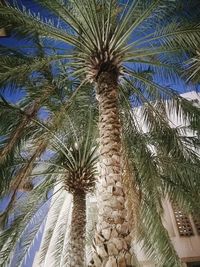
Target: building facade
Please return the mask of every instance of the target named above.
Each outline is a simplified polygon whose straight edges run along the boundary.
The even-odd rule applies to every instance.
[[[200,221],[196,219],[190,215],[184,214],[180,208],[176,205],[171,203],[168,198],[163,201],[164,212],[163,223],[168,232],[175,249],[177,253],[183,264],[183,267],[200,267]],[[154,262],[147,258],[139,245],[136,245],[134,249],[137,256],[138,260],[142,267],[161,267],[154,263]]]

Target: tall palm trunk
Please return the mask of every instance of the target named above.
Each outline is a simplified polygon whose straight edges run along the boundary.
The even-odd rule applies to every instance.
[[[70,267],[84,267],[85,265],[85,238],[86,218],[86,196],[85,192],[81,191],[76,191],[73,195],[73,203],[72,220],[71,224],[70,243]]]
[[[0,162],[2,162],[6,159],[7,155],[9,155],[10,152],[15,145],[18,140],[20,139],[23,132],[28,122],[28,120],[26,116],[19,124],[17,127],[17,128],[14,133],[13,133],[9,139],[8,143],[6,145],[0,152]]]
[[[40,105],[41,99],[39,99],[30,104],[26,111],[25,110],[24,116],[22,120],[18,125],[16,129],[11,135],[6,145],[0,152],[0,163],[4,162],[11,151],[18,141],[22,136],[24,132],[27,125],[31,122],[31,118],[34,118],[38,111],[40,107]]]
[[[27,165],[21,169],[14,179],[11,184],[12,193],[11,198],[7,206],[5,211],[0,215],[0,229],[3,229],[5,225],[5,221],[6,222],[9,215],[10,210],[12,209],[16,199],[17,191],[20,189],[24,189],[22,190],[28,191],[32,190],[33,186],[31,182],[28,181],[28,178],[31,173],[32,173],[34,166],[34,165],[36,158],[41,156],[41,155],[44,151],[46,147],[46,142],[42,141],[44,142],[40,142],[33,155],[30,159]]]
[[[97,83],[97,98],[99,102],[99,113],[100,145],[99,180],[97,189],[98,209],[98,218],[97,227],[94,240],[95,246],[95,251],[93,257],[93,266],[98,267],[100,266],[111,267],[133,266],[131,264],[132,258],[130,252],[130,229],[129,224],[126,219],[125,200],[125,196],[122,184],[121,147],[121,127],[119,118],[118,103],[117,77],[114,73],[102,72],[98,78]]]

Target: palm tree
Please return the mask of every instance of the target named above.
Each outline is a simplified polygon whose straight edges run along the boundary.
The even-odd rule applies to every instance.
[[[25,96],[16,106],[8,102],[1,94],[1,99],[0,104],[1,108],[0,115],[1,124],[0,128],[1,140],[0,159],[1,171],[2,169],[0,184],[1,182],[1,196],[7,194],[7,189],[11,186],[13,193],[12,197],[6,211],[1,216],[1,220],[4,222],[14,202],[18,190],[31,190],[32,186],[27,177],[31,174],[34,164],[36,158],[40,157],[47,147],[48,142],[43,140],[38,139],[37,135],[39,134],[36,126],[33,122],[38,116],[40,109],[48,106],[48,110],[50,111],[52,107],[52,101],[63,101],[59,95],[62,91],[60,84],[60,78],[54,77],[49,67],[41,67],[36,76],[23,75],[18,79],[12,79],[12,82],[8,79],[1,81],[3,89],[7,86],[14,91],[21,91]],[[25,51],[22,52],[21,48],[12,49],[2,45],[0,47],[0,55],[1,53],[3,63],[1,67],[1,73],[5,73],[7,69],[18,68],[22,63],[29,64],[37,56],[39,61],[42,61],[45,54],[44,50],[37,35],[33,35],[31,47],[32,53]],[[15,178],[7,173],[5,173],[6,166],[11,165],[16,153],[23,151],[23,143],[31,138],[37,138],[38,146],[30,157],[29,164],[19,170],[14,174]],[[58,119],[62,114],[70,105],[71,98],[62,108],[61,106],[62,112],[58,111],[53,123],[53,128],[58,128],[61,118]],[[66,88],[72,86],[72,82],[69,81],[64,84]],[[61,76],[61,70],[59,74]]]
[[[49,136],[41,131],[41,120],[35,116],[28,116],[27,114],[20,105],[14,105],[8,102],[3,97],[0,104],[1,106],[1,134],[7,135],[8,129],[7,124],[16,137],[17,133],[18,135],[16,140],[17,144],[12,143],[14,147],[18,146],[18,153],[14,153],[12,159],[5,161],[2,165],[1,174],[1,197],[8,195],[11,190],[11,197],[7,206],[3,213],[0,215],[1,221],[1,226],[4,227],[9,217],[10,212],[13,210],[15,203],[18,191],[28,191],[33,189],[33,185],[30,177],[35,166],[35,163],[48,148],[49,140]],[[75,107],[71,107],[71,100],[76,96],[75,92],[71,93],[70,87],[73,83],[69,83],[68,93],[66,90],[65,100],[56,95],[60,91],[58,81],[54,85],[54,91],[57,90],[55,95],[51,93],[51,98],[54,98],[53,103],[47,101],[43,103],[47,107],[48,103],[48,112],[54,114],[49,123],[45,127],[46,130],[56,131],[62,128],[66,110],[70,109],[70,113]],[[25,129],[21,128],[21,130],[26,130],[26,134],[25,139],[17,124],[15,123],[20,120],[27,120],[27,124]],[[25,154],[26,163],[18,165],[13,169],[9,167],[16,164],[17,157],[24,157],[23,154]],[[34,149],[29,149],[28,156],[26,152],[26,146],[30,147],[30,144],[34,144]],[[85,104],[85,100],[88,101],[87,99],[83,99],[83,97],[79,97],[81,102]],[[10,118],[5,120],[6,116],[4,116],[9,113]],[[80,105],[76,101],[76,109]],[[26,102],[31,100],[26,96]],[[9,140],[14,141],[11,137]],[[54,102],[56,99],[56,107]],[[51,87],[51,80],[50,83],[49,87]],[[77,84],[72,85],[77,87]],[[67,94],[68,94],[68,98],[66,99]],[[25,141],[26,145],[23,145]],[[4,151],[5,145],[2,151]]]
[[[48,100],[48,97],[54,93],[55,89],[53,83],[53,78],[50,69],[44,68],[40,70],[40,76],[33,79],[33,78],[26,76],[16,81],[12,81],[12,84],[9,83],[9,80],[4,82],[4,87],[7,83],[16,89],[22,87],[22,86],[26,88],[26,94],[28,94],[25,101],[19,106],[23,111],[21,118],[18,116],[19,120],[13,125],[15,129],[9,128],[9,132],[6,128],[6,141],[4,145],[0,151],[0,163],[2,164],[13,154],[14,150],[19,143],[23,136],[26,129],[29,125],[31,123],[31,119],[36,117],[39,110]],[[3,64],[1,68],[2,73],[7,69],[16,67],[17,68],[22,62],[28,64],[32,61],[35,56],[34,52],[32,55],[23,53],[20,49],[10,49],[2,45],[0,47],[0,53],[2,57]],[[41,61],[45,53],[43,52],[39,40],[36,36],[33,40],[33,46],[37,50],[36,54]],[[6,125],[9,124],[5,122],[5,113],[9,105],[2,96],[2,109],[1,113],[2,123]],[[40,95],[37,93],[32,93],[37,92],[40,90]],[[8,54],[11,57],[8,60]],[[43,94],[41,94],[42,90]]]
[[[60,153],[59,149],[60,145],[56,145],[58,151],[53,161],[54,165],[47,171],[52,175],[55,173],[60,173],[61,169],[65,169],[63,175],[59,177],[63,182],[64,191],[66,190],[73,195],[73,205],[69,241],[69,256],[68,262],[69,266],[85,266],[85,242],[86,220],[86,197],[87,193],[93,192],[95,184],[96,164],[97,159],[96,150],[96,145],[94,139],[94,134],[93,130],[89,129],[86,124],[81,124],[84,126],[79,125],[79,127],[75,129],[75,125],[73,125],[73,132],[66,131],[64,140],[62,140],[63,148]],[[44,245],[48,247],[48,243]]]
[[[14,174],[7,176],[8,172],[6,174],[5,169],[12,164],[16,153],[23,153],[23,143],[32,138],[37,138],[38,130],[33,124],[33,120],[36,118],[41,107],[48,104],[49,97],[56,93],[56,87],[53,82],[53,78],[49,69],[41,69],[40,71],[43,77],[39,76],[40,82],[38,85],[38,78],[23,77],[21,80],[13,82],[12,86],[15,90],[19,90],[22,85],[26,88],[26,98],[24,99],[16,106],[10,103],[2,96],[0,104],[1,108],[0,116],[1,120],[1,125],[0,130],[3,137],[1,144],[0,157],[0,162],[2,171],[1,176],[1,196],[5,196],[11,188],[12,192],[12,195],[5,211],[0,215],[2,228],[7,220],[15,202],[18,191],[23,190],[27,191],[32,190],[33,185],[29,178],[30,175],[34,167],[35,161],[45,150],[47,146],[47,141],[42,140],[38,140],[38,145],[32,155],[29,155],[29,161],[27,165],[15,171]],[[29,62],[34,55],[23,55],[20,50],[9,49],[1,45],[1,53],[5,59],[2,71],[8,68],[21,64],[22,57],[25,62]],[[33,46],[36,46],[38,55],[41,59],[44,54],[39,45],[39,41],[34,39],[34,43]],[[5,55],[10,55],[12,59],[12,65],[10,60],[6,61]],[[41,95],[41,90],[44,90],[44,94]],[[37,93],[40,89],[40,95]]]
[[[71,144],[70,151],[68,157],[64,157],[64,161],[59,159],[59,162],[63,162],[62,166],[68,170],[68,172],[64,181],[65,189],[73,195],[73,205],[71,226],[70,233],[69,256],[70,254],[70,266],[85,266],[85,242],[86,220],[86,194],[94,190],[95,180],[96,165],[97,157],[95,154],[95,150],[94,142],[86,136],[82,135],[78,140],[73,140]]]
[[[152,0],[148,1],[143,0],[122,2],[113,0],[106,1],[86,0],[61,1],[40,0],[36,1],[53,13],[63,23],[57,24],[53,21],[48,22],[41,16],[36,16],[17,7],[8,6],[0,8],[1,25],[10,31],[15,35],[28,40],[36,33],[48,40],[53,39],[58,41],[54,48],[59,52],[48,55],[39,63],[36,57],[28,67],[26,63],[0,74],[1,81],[16,79],[21,75],[29,73],[55,62],[62,61],[74,79],[81,80],[81,84],[92,83],[99,106],[99,148],[100,152],[98,194],[98,222],[94,240],[95,248],[92,265],[96,266],[132,266],[130,227],[125,206],[126,192],[123,182],[123,171],[125,162],[128,161],[130,172],[135,180],[136,186],[135,194],[138,190],[142,194],[140,209],[140,215],[143,219],[143,238],[147,241],[144,246],[153,254],[152,247],[156,248],[155,252],[158,261],[167,266],[180,266],[180,263],[172,247],[169,243],[167,234],[163,227],[160,219],[162,211],[161,199],[167,194],[189,209],[195,208],[191,199],[187,205],[183,199],[186,195],[184,189],[176,196],[180,182],[183,187],[187,185],[190,193],[195,192],[199,185],[197,178],[198,157],[189,146],[189,142],[196,144],[196,138],[187,139],[182,136],[183,129],[172,128],[166,114],[175,110],[191,130],[199,130],[199,109],[189,101],[181,97],[177,91],[163,85],[164,81],[173,81],[178,79],[182,65],[189,51],[200,44],[200,32],[199,25],[192,17],[197,14],[199,6],[195,9],[188,8],[188,12],[182,7],[182,14],[188,13],[184,17],[176,13],[179,1]],[[144,135],[138,123],[139,118],[133,107],[141,106],[141,119],[146,122],[148,134]],[[174,159],[176,163],[184,162],[194,167],[192,172],[190,167],[185,173],[172,164]],[[194,170],[195,175],[188,185],[187,179]],[[149,230],[156,222],[157,232]],[[172,174],[176,173],[178,181],[174,181]],[[62,42],[62,48],[56,47]],[[163,239],[160,243],[159,235]],[[169,167],[171,172],[167,173]]]
[[[54,132],[62,130],[63,121],[66,121],[65,111],[70,110],[68,117],[76,107],[83,105],[88,105],[88,96],[79,96],[78,100],[73,102],[74,108],[71,104],[80,86],[71,81],[66,82],[66,74],[65,77],[65,93],[63,98],[62,93],[63,87],[60,78],[63,72],[59,71],[59,77],[53,77],[49,70],[43,68],[41,71],[45,79],[42,84],[40,76],[40,88],[44,87],[45,93],[42,97],[51,96],[51,101],[47,99],[41,103],[35,111],[35,103],[33,109],[35,113],[27,114],[27,109],[24,110],[24,105],[32,101],[35,92],[39,88],[35,86],[30,87],[26,81],[24,83],[28,89],[29,96],[26,95],[21,104],[16,106],[8,102],[2,96],[1,107],[1,118],[2,122],[1,129],[1,134],[6,135],[8,130],[8,124],[14,134],[11,137],[8,142],[10,149],[17,145],[15,141],[22,141],[23,137],[22,132],[26,130],[26,142],[35,143],[34,148],[25,160],[25,162],[19,163],[15,153],[11,161],[5,160],[3,169],[1,174],[2,182],[2,192],[1,196],[11,194],[11,197],[7,206],[1,216],[1,223],[4,229],[8,227],[9,221],[13,213],[18,207],[17,195],[21,189],[27,191],[34,190],[32,180],[35,176],[33,173],[38,160],[45,151],[49,148],[52,137],[52,131]],[[84,136],[79,123],[79,129],[76,130],[76,140],[72,139],[75,129],[75,125],[73,125],[73,132],[71,132],[72,137],[67,133],[67,141],[69,145],[73,141],[80,147],[76,148],[72,146],[64,152],[64,156],[57,159],[57,168],[65,170],[64,176],[66,176],[63,182],[65,189],[70,189],[70,192],[74,194],[74,206],[72,216],[72,222],[71,241],[70,246],[74,261],[71,266],[83,265],[85,258],[84,251],[85,253],[85,203],[86,193],[94,188],[94,177],[96,156],[95,154],[95,147],[91,147],[92,145],[90,133]],[[15,229],[20,225],[14,222],[8,231],[16,232],[11,240],[6,231],[3,231],[2,236],[4,241],[1,246],[2,254],[4,251],[5,238],[7,237],[8,242],[12,242],[12,247],[15,247],[16,237],[24,232],[23,227],[21,232]],[[43,105],[48,106],[48,111],[54,115],[46,126],[37,117],[37,112]],[[3,263],[12,258],[11,252],[8,248],[7,254],[3,256]],[[20,256],[19,264],[23,263],[24,252],[27,253],[28,247]],[[8,172],[4,172],[7,168],[11,173],[10,182],[7,176]],[[9,123],[5,118],[5,114],[9,112],[10,116]],[[16,124],[19,120],[26,121],[26,125],[19,123],[20,127]],[[13,88],[18,90],[19,83],[16,80]],[[7,151],[6,155],[10,156],[6,144],[2,151]],[[86,120],[86,116],[77,120],[82,123]],[[68,147],[58,138],[59,144],[63,144],[65,150]],[[56,175],[55,163],[51,173]],[[9,164],[14,164],[17,163],[17,167],[10,168]],[[24,153],[23,145],[18,151]],[[51,90],[51,95],[47,89],[53,88],[55,90]],[[8,51],[4,46],[3,52]],[[17,61],[16,67],[21,63]],[[42,188],[46,183],[41,183]],[[9,59],[6,63],[8,68]],[[36,80],[31,79],[30,83]],[[42,132],[47,130],[47,134]],[[84,209],[80,213],[80,208]],[[19,220],[22,225],[23,220]],[[74,253],[79,250],[79,254]],[[40,202],[41,206],[45,203]],[[34,212],[38,211],[35,207]],[[50,190],[54,184],[51,184]],[[76,87],[75,91],[71,90]],[[15,220],[18,221],[18,216]],[[27,225],[24,225],[25,230]],[[81,113],[81,106],[79,110]],[[64,150],[58,147],[58,149]],[[36,201],[36,207],[38,202]]]
[[[10,214],[14,208],[18,192],[21,191],[28,191],[33,189],[33,185],[30,176],[35,166],[35,162],[46,150],[48,146],[48,136],[44,138],[40,130],[41,126],[39,121],[37,121],[38,113],[39,109],[45,107],[50,113],[55,112],[54,118],[51,121],[50,127],[55,130],[61,127],[64,114],[68,108],[69,109],[71,100],[75,97],[76,91],[71,94],[71,87],[76,86],[78,84],[68,81],[65,85],[65,101],[61,96],[63,88],[58,77],[53,77],[50,68],[41,68],[39,77],[22,77],[22,79],[14,81],[12,85],[12,90],[27,90],[25,96],[16,106],[10,103],[1,95],[0,107],[1,105],[0,117],[1,121],[0,132],[3,137],[1,141],[0,162],[1,164],[1,197],[6,196],[11,190],[11,197],[6,208],[0,215],[1,225],[2,229],[5,226]],[[10,55],[10,60],[5,59],[2,71],[11,68],[11,61],[17,66],[21,65],[20,56],[27,62],[31,61],[35,54],[24,56],[19,49],[11,49],[1,46],[0,50],[2,55]],[[29,143],[34,141],[37,145],[26,155],[28,162],[25,166],[23,165],[10,171],[8,167],[14,164],[16,155],[17,156],[23,157],[24,152],[24,142]],[[33,49],[36,46],[39,59],[42,60],[44,53],[37,38],[33,40]],[[41,94],[41,90],[44,90],[44,94]],[[19,87],[23,85],[23,89]],[[59,74],[61,77],[61,70]],[[57,103],[55,107],[55,102]]]
[[[96,151],[96,147],[92,122],[92,117],[90,116],[89,125],[87,120],[88,111],[83,113],[82,123],[77,126],[71,123],[72,117],[72,113],[65,118],[65,128],[60,129],[56,136],[55,120],[52,129],[46,125],[38,121],[43,130],[47,131],[45,135],[43,134],[43,143],[36,145],[35,153],[32,158],[18,164],[23,166],[22,170],[28,173],[23,173],[26,178],[35,177],[39,175],[44,177],[38,181],[40,182],[30,192],[25,199],[17,200],[13,203],[12,198],[6,209],[10,212],[4,231],[1,234],[1,240],[2,266],[6,266],[7,262],[14,260],[18,266],[22,265],[26,256],[36,237],[41,225],[39,224],[44,224],[47,213],[47,203],[50,198],[46,199],[47,193],[49,194],[56,184],[61,183],[61,187],[56,193],[68,190],[73,196],[73,206],[71,223],[70,240],[69,247],[71,258],[66,262],[72,266],[84,266],[85,258],[85,238],[86,216],[86,194],[94,190],[96,170],[96,164],[97,158]],[[45,150],[47,147],[54,153],[50,161],[35,159],[40,156],[41,146],[44,151],[41,145],[45,145]],[[23,234],[27,232],[29,227],[31,228],[29,239],[24,241],[23,249],[17,255],[17,249],[19,245],[19,239],[23,243]],[[43,166],[46,164],[50,167],[36,174],[33,168],[37,165]],[[17,184],[21,182],[21,178],[17,176],[14,180]],[[45,206],[44,216],[38,217]],[[28,226],[34,219],[36,223],[34,226]],[[14,211],[17,211],[12,222],[10,223]],[[13,258],[12,250],[16,250],[16,254]],[[9,189],[13,192],[13,184]],[[58,124],[58,116],[56,116],[56,121]],[[16,195],[14,191],[11,198]],[[48,137],[48,143],[44,141]],[[48,247],[48,242],[44,245]],[[62,244],[62,240],[58,242]],[[21,176],[23,171],[20,171]],[[16,186],[15,192],[18,188]]]
[[[40,73],[40,83],[38,83],[38,77],[33,79],[30,77],[26,76],[16,81],[12,81],[12,85],[8,82],[12,89],[25,91],[21,87],[25,88],[26,99],[24,99],[18,104],[18,108],[13,106],[1,96],[1,103],[0,101],[1,109],[0,115],[1,121],[1,134],[5,137],[1,143],[0,160],[1,168],[4,169],[10,164],[16,152],[23,142],[30,138],[30,133],[33,135],[34,128],[32,124],[32,119],[36,118],[41,107],[46,104],[50,95],[55,91],[53,83],[52,84],[53,79],[51,75],[50,70],[46,68],[44,72],[41,68]],[[0,53],[2,57],[3,63],[1,70],[2,73],[7,69],[16,67],[23,62],[29,63],[35,55],[22,53],[20,49],[12,49],[1,45],[0,48]],[[26,181],[27,171],[30,173],[32,169],[32,164],[35,158],[41,155],[45,146],[41,144],[41,147],[36,150],[32,157],[30,164],[21,170],[21,175],[19,172],[14,182],[12,180],[13,196],[7,208],[9,210],[15,198],[15,194],[19,188],[29,190],[33,187],[30,182]],[[41,59],[44,55],[44,51],[42,51],[38,38],[34,37],[33,40],[33,46],[35,46],[36,53]],[[7,177],[6,180],[1,179],[1,192],[3,193],[9,185],[9,180]],[[44,90],[44,94],[38,94],[39,90]],[[10,56],[12,60],[8,60],[8,55]],[[8,83],[5,80],[4,86]],[[8,116],[8,111],[11,114]]]

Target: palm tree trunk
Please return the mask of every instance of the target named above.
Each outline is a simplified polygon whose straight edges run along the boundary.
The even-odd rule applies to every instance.
[[[5,225],[6,222],[10,212],[12,209],[15,203],[17,192],[17,191],[21,189],[25,191],[29,191],[32,190],[33,186],[31,182],[28,181],[28,178],[31,174],[33,170],[35,161],[38,156],[39,158],[46,148],[47,145],[45,141],[41,142],[40,143],[36,149],[34,154],[33,155],[30,159],[27,165],[21,169],[14,179],[11,183],[11,190],[13,191],[11,197],[11,198],[7,206],[5,211],[1,214],[0,219],[0,229],[4,229]]]
[[[11,151],[14,146],[15,146],[16,142],[20,139],[23,132],[28,122],[28,120],[26,116],[21,122],[17,127],[17,128],[14,133],[13,133],[9,139],[8,143],[6,145],[0,152],[0,161],[1,163],[4,162],[7,156]]]
[[[131,240],[130,235],[130,229],[128,221],[126,220],[125,197],[122,181],[121,132],[121,128],[118,107],[118,101],[117,78],[115,74],[104,72],[102,72],[99,77],[97,83],[97,98],[99,102],[99,115],[100,144],[99,179],[97,191],[98,218],[96,231],[94,239],[95,249],[91,265],[97,267],[103,266],[108,267],[119,267],[132,266],[132,257],[130,253],[130,244]]]
[[[34,101],[29,105],[24,114],[24,116],[22,120],[18,125],[16,129],[11,135],[6,145],[0,152],[0,163],[4,162],[6,159],[6,158],[12,150],[13,148],[16,144],[18,140],[20,140],[24,132],[27,125],[31,122],[31,118],[34,118],[40,107],[40,105],[41,99],[38,99]],[[45,96],[46,98],[46,93]]]
[[[18,189],[23,189],[24,191],[28,191],[32,189],[30,188],[29,190],[28,184],[30,183],[28,180],[28,179],[32,172],[34,168],[36,159],[40,157],[43,152],[44,152],[46,148],[48,143],[45,141],[40,141],[40,142],[34,152],[34,153],[30,159],[27,165],[28,166],[26,166],[20,170],[19,174],[18,174],[13,182],[12,186],[11,187],[15,184],[15,180],[16,181]]]
[[[70,260],[70,267],[84,267],[85,265],[85,244],[86,212],[86,196],[84,192],[82,191],[78,191],[73,194],[73,204],[72,219],[71,223],[70,244],[69,252]]]

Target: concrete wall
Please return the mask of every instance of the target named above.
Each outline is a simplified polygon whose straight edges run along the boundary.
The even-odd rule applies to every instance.
[[[194,232],[194,235],[189,237],[181,237],[179,234],[174,215],[173,210],[171,204],[167,199],[164,204],[165,210],[165,212],[164,221],[166,225],[166,229],[167,229],[171,238],[173,244],[180,258],[184,261],[191,261],[195,260],[200,259],[200,237],[197,232],[193,222],[190,217],[190,221]]]
[[[198,235],[192,220],[191,221],[193,227],[194,235],[189,237],[181,237],[178,231],[171,203],[167,198],[163,203],[164,209],[164,214],[163,223],[169,234],[172,242],[177,253],[180,259],[182,260],[183,264],[183,267],[187,266],[184,262],[191,262],[200,261],[200,236]],[[135,251],[139,261],[142,267],[156,267],[155,263],[153,263],[150,259],[149,261],[139,245],[135,245]]]

